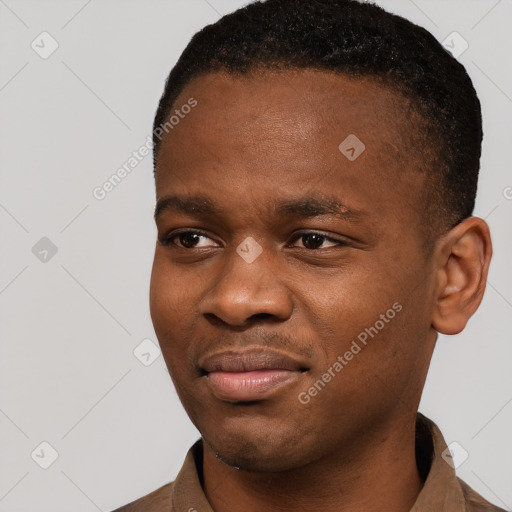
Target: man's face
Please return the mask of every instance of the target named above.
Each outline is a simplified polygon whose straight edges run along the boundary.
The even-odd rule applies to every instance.
[[[291,70],[239,78],[217,73],[197,78],[185,87],[174,108],[194,98],[198,104],[164,137],[157,163],[156,186],[158,203],[171,196],[207,198],[217,213],[206,212],[207,201],[185,213],[168,201],[157,217],[158,239],[170,238],[168,246],[157,243],[151,282],[151,315],[164,357],[182,403],[208,446],[229,464],[252,470],[282,470],[299,466],[343,449],[348,458],[405,416],[412,417],[416,411],[436,336],[430,322],[434,297],[431,262],[426,259],[422,244],[422,174],[416,171],[420,157],[408,147],[415,134],[401,98],[371,80],[356,79],[312,70]],[[344,206],[321,213],[320,201],[337,201]]]

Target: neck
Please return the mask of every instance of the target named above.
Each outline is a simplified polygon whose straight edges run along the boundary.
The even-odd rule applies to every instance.
[[[341,447],[336,451],[302,467],[276,473],[255,473],[237,470],[221,462],[204,443],[203,472],[205,494],[215,512],[233,512],[241,510],[248,512],[259,512],[263,510],[270,512],[299,509],[305,512],[345,512],[352,511],[379,512],[383,510],[395,512],[409,512],[413,505],[423,485],[416,463],[415,450],[415,418],[398,428],[394,426],[374,436],[360,436],[361,446]]]

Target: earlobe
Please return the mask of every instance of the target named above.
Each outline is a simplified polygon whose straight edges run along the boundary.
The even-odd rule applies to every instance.
[[[483,219],[471,217],[458,224],[441,239],[438,253],[436,293],[432,321],[432,328],[444,334],[456,334],[462,331],[470,318],[480,305],[484,293],[492,252],[492,245],[488,226]]]

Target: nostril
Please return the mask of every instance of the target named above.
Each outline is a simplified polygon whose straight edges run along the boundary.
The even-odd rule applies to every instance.
[[[251,318],[258,319],[264,319],[268,318],[273,317],[273,315],[269,313],[263,313],[259,313],[254,315],[253,314]]]

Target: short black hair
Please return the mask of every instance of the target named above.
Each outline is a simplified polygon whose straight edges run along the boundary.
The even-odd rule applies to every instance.
[[[169,75],[155,116],[153,128],[153,155],[155,170],[162,134],[154,131],[163,125],[180,93],[193,78],[217,71],[223,71],[233,75],[242,75],[260,69],[312,69],[329,71],[351,76],[374,78],[408,99],[414,112],[420,116],[422,134],[413,150],[420,152],[420,160],[428,161],[425,195],[424,221],[429,247],[435,237],[472,215],[476,195],[483,133],[480,103],[470,78],[465,69],[427,30],[374,4],[352,0],[267,0],[255,2],[221,18],[215,23],[207,26],[194,35]],[[427,153],[435,156],[435,160],[424,158]]]

